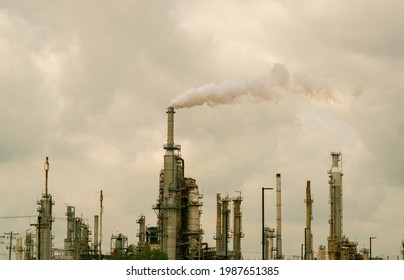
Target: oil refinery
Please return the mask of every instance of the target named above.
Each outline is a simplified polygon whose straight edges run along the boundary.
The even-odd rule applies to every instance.
[[[167,107],[167,140],[164,146],[163,167],[159,174],[159,183],[155,190],[157,203],[151,206],[156,216],[151,218],[141,214],[134,218],[138,228],[137,234],[138,240],[134,242],[124,233],[117,233],[109,236],[109,248],[103,247],[103,231],[104,195],[101,189],[99,195],[99,213],[92,218],[93,225],[79,213],[75,206],[66,204],[64,246],[60,248],[55,247],[52,229],[55,222],[53,207],[57,201],[53,200],[48,180],[50,169],[50,162],[47,156],[44,163],[45,176],[44,191],[38,203],[37,223],[30,224],[31,228],[25,235],[11,231],[1,236],[7,245],[10,260],[12,250],[17,260],[96,260],[128,257],[144,252],[155,250],[164,253],[169,260],[243,260],[243,239],[245,235],[243,228],[243,197],[241,191],[234,190],[235,195],[216,193],[216,221],[209,221],[215,230],[212,245],[206,241],[204,229],[201,224],[201,218],[203,214],[203,200],[204,196],[195,179],[186,175],[185,160],[181,154],[181,146],[174,142],[174,107]],[[305,226],[302,230],[301,259],[308,260],[363,260],[372,259],[371,247],[358,250],[358,243],[350,240],[343,232],[343,186],[342,153],[332,151],[331,156],[331,167],[328,172],[329,198],[329,234],[327,238],[327,247],[321,244],[316,252],[313,247],[314,241],[312,222],[314,217],[311,181],[306,181],[305,214]],[[264,260],[279,260],[288,259],[282,249],[283,242],[289,242],[282,239],[282,204],[281,173],[276,173],[275,180],[276,204],[273,208],[277,220],[271,225],[263,225],[262,254]],[[404,260],[404,240],[400,252]],[[148,226],[146,219],[152,223]],[[264,213],[264,201],[262,204]]]

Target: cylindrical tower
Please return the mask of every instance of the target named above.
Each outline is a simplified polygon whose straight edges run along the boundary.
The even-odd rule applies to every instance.
[[[228,246],[230,235],[230,210],[229,205],[230,201],[231,201],[229,196],[227,195],[226,197],[222,199],[222,246],[221,251],[224,257],[228,259],[229,253]]]
[[[334,260],[340,259],[341,252],[340,251],[340,245],[342,237],[342,224],[343,220],[342,213],[342,180],[343,172],[342,174],[341,153],[339,152],[331,152],[332,160],[332,164],[331,168],[328,172],[329,176],[330,202],[330,231],[328,239],[328,251],[329,259]]]
[[[94,239],[93,244],[94,256],[98,256],[98,252],[99,238],[98,240],[99,232],[99,217],[98,215],[94,215]]]
[[[22,241],[23,237],[17,237],[16,240],[15,250],[16,254],[16,260],[22,260],[23,258],[23,250],[22,243],[23,243]]]
[[[91,240],[91,232],[88,224],[86,224],[83,220],[82,222],[81,238],[80,251],[81,257],[88,258],[90,248],[89,243]]]
[[[73,245],[74,253],[74,257],[72,257],[76,260],[80,260],[81,248],[82,229],[82,219],[78,217],[75,217],[74,228],[75,226],[74,233],[74,241]]]
[[[241,192],[240,195],[232,199],[233,201],[234,206],[234,210],[233,215],[234,215],[233,222],[233,230],[234,234],[233,239],[233,243],[234,259],[236,260],[240,260],[242,259],[241,246],[241,238],[243,237],[242,228],[242,222],[241,203],[242,201]]]
[[[189,244],[189,259],[199,259],[200,245],[201,244],[202,232],[200,226],[201,209],[202,203],[200,200],[203,197],[199,194],[198,187],[196,184],[194,179],[187,178],[185,182],[186,187],[188,191],[188,199],[187,212],[188,210],[187,217],[188,218],[187,225],[187,229]]]
[[[222,249],[222,231],[221,212],[221,206],[222,208],[221,201],[221,197],[220,193],[217,193],[217,203],[216,208],[217,212],[216,223],[216,233],[215,237],[216,243],[216,249],[217,255],[220,255],[222,252],[219,251]]]
[[[139,236],[138,243],[138,250],[141,251],[143,250],[146,242],[146,228],[145,217],[144,215],[140,215],[139,219],[136,221],[139,225],[139,232],[137,235],[138,238]]]
[[[313,201],[311,197],[311,189],[310,182],[308,179],[306,189],[306,197],[305,201],[306,205],[306,218],[305,239],[305,252],[304,259],[307,260],[312,260],[313,258],[313,252],[312,233],[311,229],[312,211],[312,203]]]
[[[179,199],[178,197],[179,187],[177,175],[178,171],[177,156],[175,151],[180,149],[179,147],[174,145],[174,114],[175,112],[173,107],[169,107],[167,111],[168,120],[167,143],[164,147],[166,151],[164,158],[164,178],[163,199],[161,208],[162,214],[162,226],[161,249],[164,252],[168,255],[168,259],[176,259],[177,231],[178,215],[177,215],[180,210]]]
[[[48,192],[48,178],[49,164],[48,157],[46,157],[46,161],[44,165],[45,173],[45,192],[42,196],[42,198],[37,204],[41,206],[38,209],[38,223],[37,225],[38,229],[37,233],[38,237],[38,260],[52,260],[52,234],[51,234],[53,218],[52,217],[52,206],[54,203],[52,200],[52,196]]]
[[[326,253],[325,249],[326,249],[324,245],[320,245],[318,249],[318,260],[325,260],[326,258]]]
[[[282,251],[282,247],[281,226],[281,174],[277,173],[279,174],[276,174],[276,212],[277,220],[276,241],[276,259],[281,260],[279,259],[283,259]]]
[[[25,260],[33,260],[34,258],[34,242],[33,238],[32,233],[27,231],[26,233],[25,244]]]
[[[71,206],[67,206],[66,217],[67,215],[67,229],[66,238],[64,241],[64,248],[66,257],[74,258],[73,257],[74,248],[73,241],[74,243],[75,219],[75,207]]]

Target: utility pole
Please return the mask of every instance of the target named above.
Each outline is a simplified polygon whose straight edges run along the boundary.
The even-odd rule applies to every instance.
[[[13,247],[12,242],[12,240],[16,238],[16,235],[18,235],[18,233],[13,233],[12,231],[8,233],[4,233],[5,235],[9,235],[10,242],[8,246],[7,247],[8,251],[9,249],[9,260],[11,260],[11,251]]]

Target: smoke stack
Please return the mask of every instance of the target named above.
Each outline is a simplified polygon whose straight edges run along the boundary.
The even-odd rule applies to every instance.
[[[167,132],[167,144],[163,146],[166,151],[164,158],[163,185],[162,215],[164,220],[162,226],[162,237],[160,241],[160,247],[162,251],[166,253],[169,259],[176,259],[177,245],[177,227],[179,211],[178,208],[178,196],[177,192],[179,189],[179,173],[177,161],[179,157],[176,151],[180,150],[180,146],[174,146],[174,107],[168,107],[167,110],[168,121]]]
[[[168,107],[167,109],[168,121],[167,140],[167,147],[170,148],[174,147],[174,116],[175,110],[174,112],[174,107]]]
[[[282,248],[281,227],[281,174],[277,173],[279,174],[276,174],[276,208],[277,222],[276,241],[276,259],[282,259]]]

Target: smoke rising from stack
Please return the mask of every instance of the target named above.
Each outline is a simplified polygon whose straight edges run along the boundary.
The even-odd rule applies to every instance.
[[[316,82],[307,75],[300,73],[294,73],[291,75],[285,64],[275,63],[270,69],[268,75],[248,78],[239,80],[229,80],[219,83],[211,83],[195,88],[191,88],[176,97],[170,102],[169,107],[180,108],[190,108],[195,106],[204,105],[212,106],[228,104],[238,104],[244,101],[254,102],[273,101],[280,99],[281,95],[291,93],[304,96],[310,99],[314,99],[328,102],[334,99],[333,95],[329,88]]]

